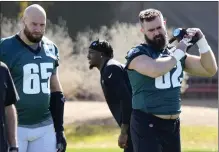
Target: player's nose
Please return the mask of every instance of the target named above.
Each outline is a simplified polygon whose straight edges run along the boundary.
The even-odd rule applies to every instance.
[[[156,36],[160,34],[159,30],[155,29],[154,32],[154,36]]]
[[[88,52],[87,59],[90,60],[90,56]]]
[[[42,30],[40,25],[36,25],[35,27],[34,25],[33,31],[36,33],[41,33]]]

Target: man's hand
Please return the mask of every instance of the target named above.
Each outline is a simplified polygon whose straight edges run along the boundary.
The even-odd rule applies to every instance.
[[[118,142],[118,146],[121,148],[126,148],[129,146],[127,145],[128,139],[128,129],[129,125],[125,124],[122,124],[121,127],[121,132],[119,136]]]
[[[192,38],[193,37],[187,37],[189,38],[184,38],[178,43],[176,47],[174,47],[170,50],[171,54],[176,60],[177,62],[179,61],[184,57],[189,46],[194,45],[191,43],[190,42]]]
[[[198,28],[188,28],[186,31],[188,36],[192,37],[196,35],[196,36],[198,39],[199,41],[203,36],[204,38],[204,35],[200,29]]]
[[[178,49],[184,51],[182,52],[186,53],[190,47],[196,43],[198,44],[200,39],[204,38],[204,36],[200,29],[196,28],[189,28],[186,30],[187,34],[185,34],[183,38],[178,44],[176,47],[176,51]],[[183,55],[181,52],[182,55],[180,55],[181,58]]]
[[[192,41],[192,36],[188,36],[184,38],[177,44],[176,49],[180,49],[181,50],[185,53],[186,53],[188,47],[194,44],[190,43],[191,39]]]
[[[127,133],[125,134],[120,134],[119,137],[118,142],[118,146],[121,148],[127,148],[128,147],[127,143],[128,139],[128,134]]]
[[[205,37],[205,36],[199,28],[188,28],[187,31],[187,35],[188,35],[192,37],[194,37],[195,35],[196,40],[197,38],[196,43],[199,49],[199,51],[201,54],[205,53],[212,50],[211,49],[211,48],[208,43]]]
[[[56,142],[57,140],[56,144],[57,142],[56,146],[57,152],[65,152],[66,150],[67,143],[65,137],[64,132],[59,132],[61,133],[56,133]]]

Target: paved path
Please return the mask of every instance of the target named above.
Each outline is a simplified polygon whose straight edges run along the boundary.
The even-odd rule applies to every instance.
[[[74,123],[78,123],[82,122],[82,123],[98,121],[101,122],[101,120],[114,121],[106,103],[104,102],[67,102],[65,108],[65,124]],[[216,108],[209,108],[201,106],[200,107],[194,106],[182,106],[181,123],[183,125],[201,125],[214,126],[218,126],[218,109]]]

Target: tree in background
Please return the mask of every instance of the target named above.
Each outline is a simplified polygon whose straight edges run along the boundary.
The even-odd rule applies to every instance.
[[[17,2],[19,3],[20,11],[18,14],[18,18],[21,18],[25,9],[25,8],[29,6],[29,2],[27,1],[20,1],[22,2]]]

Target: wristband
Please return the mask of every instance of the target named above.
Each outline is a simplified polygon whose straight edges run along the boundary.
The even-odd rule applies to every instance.
[[[207,52],[211,50],[211,48],[208,44],[207,40],[206,39],[204,35],[197,43],[198,49],[199,47],[199,52],[202,54]]]
[[[177,61],[177,62],[181,60],[185,55],[185,54],[182,50],[178,49],[176,49],[172,54],[172,55]]]

